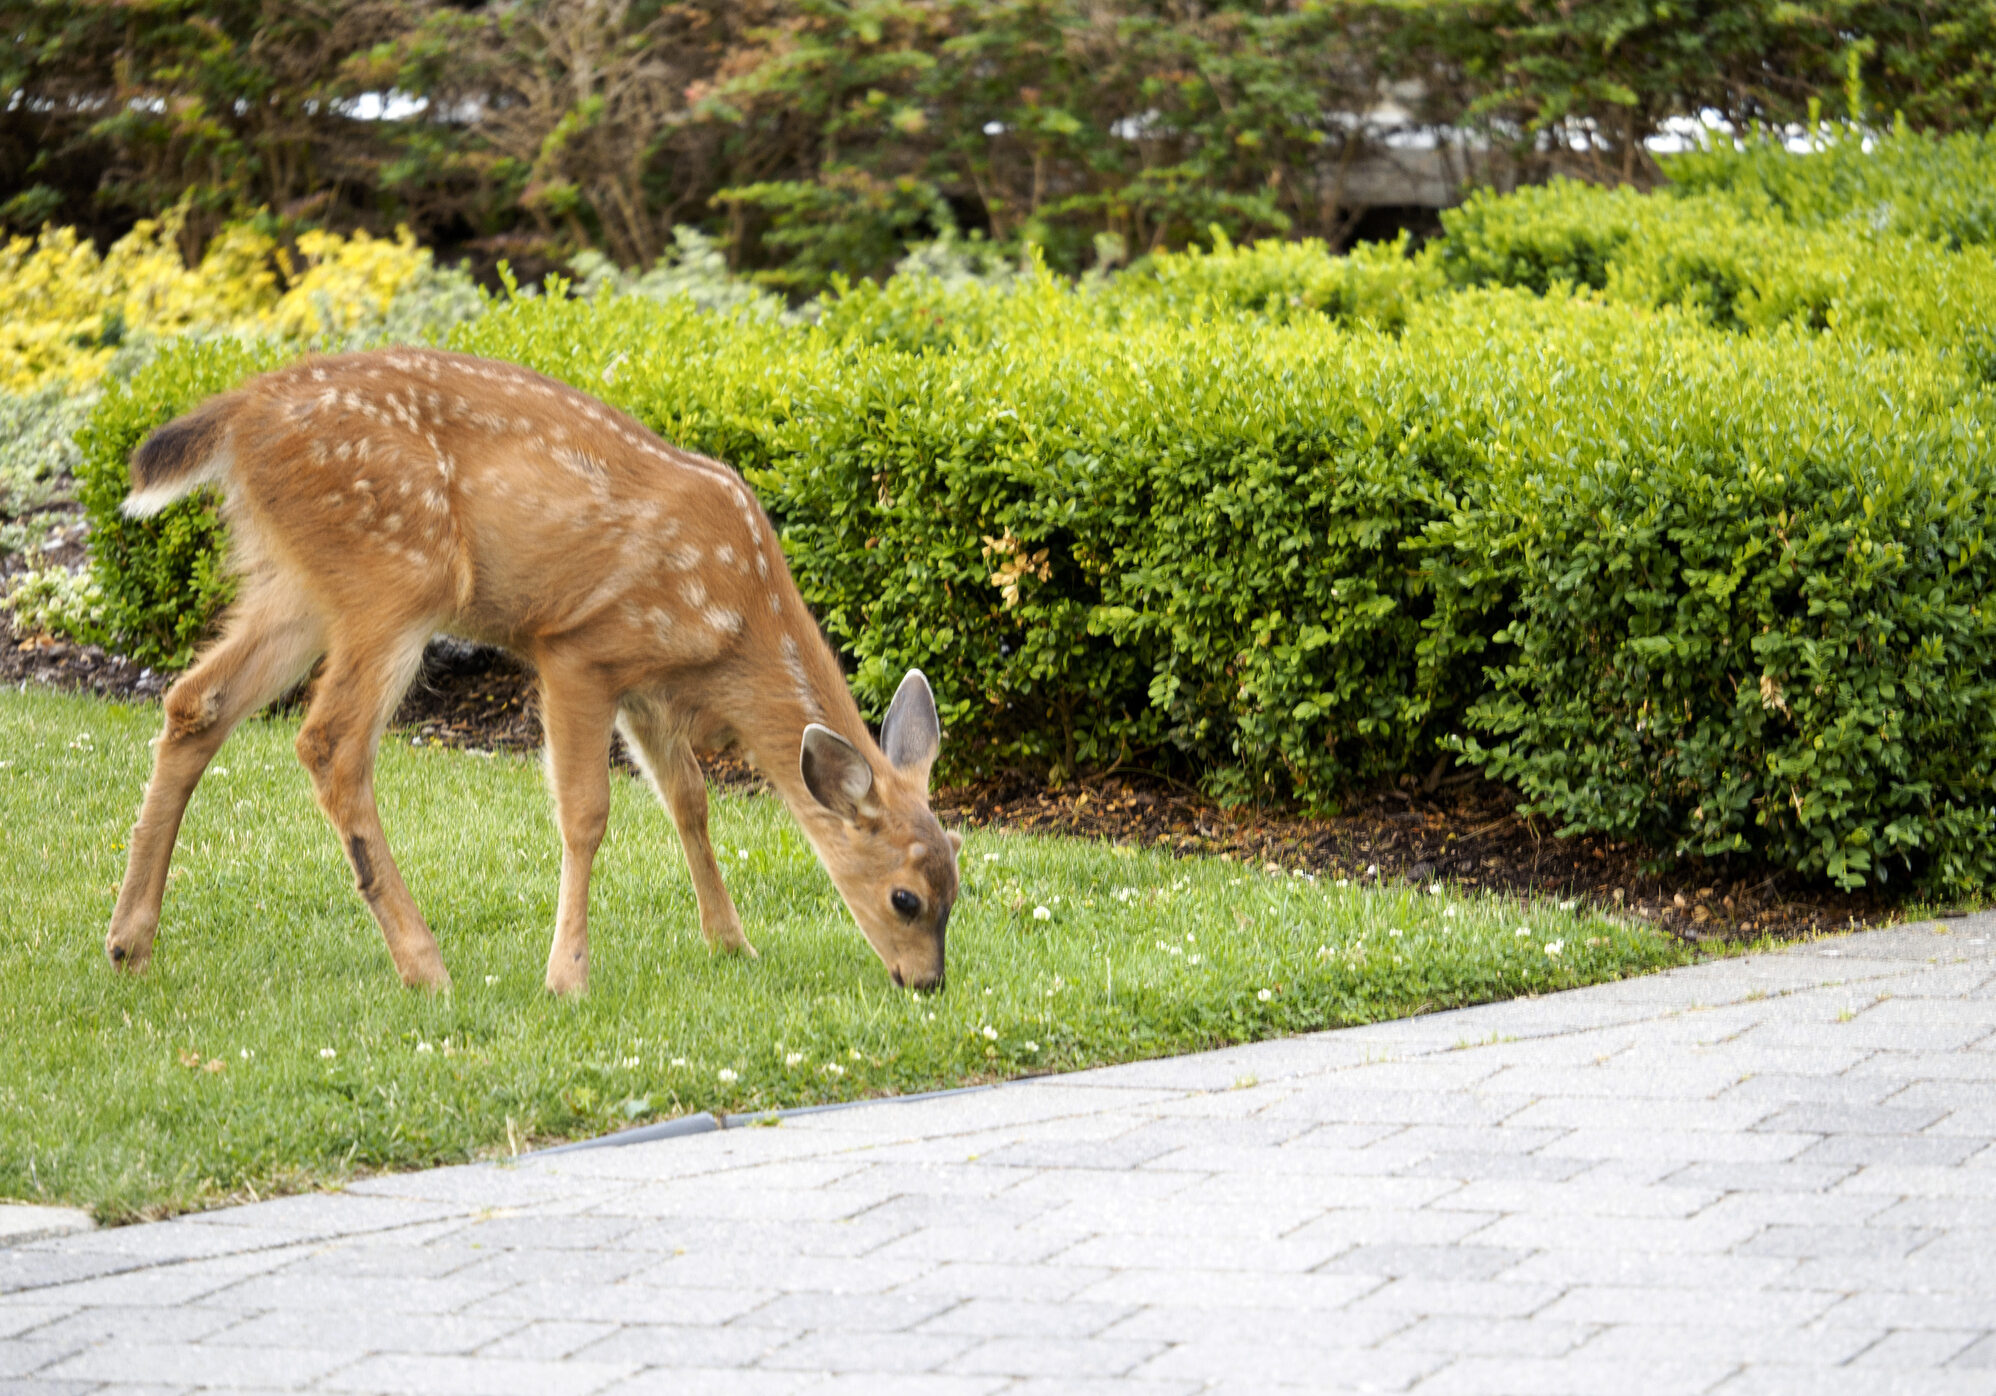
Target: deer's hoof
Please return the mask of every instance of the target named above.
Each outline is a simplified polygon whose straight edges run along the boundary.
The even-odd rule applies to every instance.
[[[586,961],[551,962],[546,977],[546,989],[552,994],[563,997],[578,997],[587,991],[588,969]]]
[[[738,955],[751,959],[759,958],[758,953],[747,939],[741,925],[737,922],[715,928],[702,927],[703,936],[711,953],[724,955]]]
[[[151,937],[114,930],[105,939],[105,953],[114,968],[124,973],[137,974],[145,969],[151,957]]]

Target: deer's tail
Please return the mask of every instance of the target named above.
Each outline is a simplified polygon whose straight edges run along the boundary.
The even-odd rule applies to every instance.
[[[122,513],[134,519],[152,516],[201,486],[225,480],[233,461],[230,426],[238,404],[231,395],[213,399],[155,430],[135,451],[129,464],[133,488],[122,504]]]

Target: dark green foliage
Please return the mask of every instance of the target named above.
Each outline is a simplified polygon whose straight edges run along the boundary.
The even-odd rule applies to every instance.
[[[755,210],[768,223],[761,240],[778,264],[758,279],[779,289],[814,294],[826,288],[841,271],[881,271],[891,266],[907,243],[955,231],[953,219],[938,190],[911,175],[885,180],[845,166],[823,172],[818,179],[754,183],[718,192],[715,203],[738,210]]]
[[[955,222],[1015,251],[1033,243],[1064,273],[1101,265],[1104,234],[1129,257],[1206,241],[1216,226],[1234,240],[1284,233],[1347,242],[1368,202],[1397,202],[1376,177],[1407,134],[1439,135],[1463,176],[1507,185],[1559,173],[1649,187],[1659,175],[1645,143],[1674,118],[1715,111],[1739,130],[1787,127],[1818,106],[1875,123],[1901,111],[1918,130],[1982,131],[1996,115],[1996,0],[1207,0],[1199,5],[1142,0],[688,0],[582,5],[569,0],[148,0],[141,4],[0,0],[0,225],[30,232],[46,218],[103,236],[186,198],[192,245],[224,219],[269,209],[282,219],[386,230],[405,220],[423,237],[545,269],[587,246],[627,266],[657,259],[682,223],[728,238],[735,267],[771,272],[784,287],[818,289],[830,275],[884,276],[904,244]]]

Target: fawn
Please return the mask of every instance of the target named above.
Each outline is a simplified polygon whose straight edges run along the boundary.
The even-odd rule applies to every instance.
[[[588,395],[518,366],[429,349],[402,348],[315,358],[263,375],[156,430],[134,453],[126,515],[145,518],[205,484],[220,486],[240,591],[215,642],[165,696],[164,722],[105,947],[114,964],[136,971],[151,955],[176,832],[192,791],[232,728],[323,664],[296,747],[405,984],[442,988],[450,982],[437,946],[387,847],[372,790],[378,740],[435,632],[508,648],[537,671],[549,775],[563,843],[557,917],[545,984],[559,994],[588,984],[587,895],[592,863],[608,822],[611,732],[617,731],[675,819],[709,947],[753,955],[714,858],[699,751],[739,740],[795,815],[862,931],[898,986],[940,989],[961,837],[942,828],[928,806],[928,779],[941,734],[929,683],[915,670],[902,681],[874,743],[836,660],[800,597],[765,512],[734,470],[669,443]]]

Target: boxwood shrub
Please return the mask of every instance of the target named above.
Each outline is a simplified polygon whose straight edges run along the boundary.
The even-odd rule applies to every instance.
[[[1709,194],[1662,198],[1561,180],[1505,196],[1480,193],[1442,216],[1449,236],[1426,255],[1455,286],[1521,286],[1543,293],[1557,287],[1596,289],[1607,298],[1656,308],[1673,307],[1731,332],[1769,332],[1792,326],[1892,348],[1928,348],[1965,355],[1978,353],[1996,328],[1996,247],[1976,245],[1952,251],[1937,241],[1846,221],[1824,226],[1793,226],[1756,200]]]
[[[1435,644],[1486,644],[1483,683],[1454,742],[1467,761],[1516,786],[1561,828],[1629,836],[1658,849],[1711,855],[1739,851],[1849,885],[1911,875],[1950,889],[1986,886],[1996,872],[1996,560],[1991,551],[1991,400],[1937,359],[1792,334],[1718,344],[1659,322],[1600,346],[1550,338],[1528,370],[1502,369],[1505,412],[1491,417],[1471,485],[1414,546],[1435,586]]]
[[[1758,139],[1667,157],[1672,192],[1727,195],[1751,207],[1768,207],[1790,225],[1804,227],[1847,225],[1933,240],[1949,248],[1996,243],[1996,133],[1963,132],[1943,137],[1914,133],[1900,120],[1889,133],[1829,124],[1816,130],[1809,153],[1799,158],[1781,139]]]

